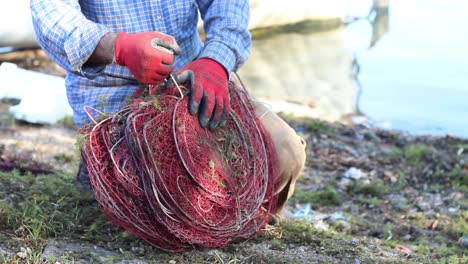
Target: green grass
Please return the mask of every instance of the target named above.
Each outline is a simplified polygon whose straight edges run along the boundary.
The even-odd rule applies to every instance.
[[[429,161],[433,161],[435,158],[435,153],[431,148],[426,145],[422,144],[412,144],[406,146],[402,148],[396,148],[387,154],[389,158],[393,160],[393,161],[397,161],[401,159],[405,161],[409,165],[415,166],[419,166]]]
[[[462,148],[466,150],[468,150],[468,144],[458,144],[457,146],[458,148]]]
[[[412,144],[414,145],[409,145],[407,146],[403,149],[404,157],[409,164],[411,165],[418,166],[422,165],[426,162],[429,161],[433,161],[435,158],[434,151],[427,146],[422,144]]]
[[[128,239],[126,235],[110,224],[101,214],[97,204],[91,192],[84,192],[76,188],[73,183],[74,179],[71,175],[40,175],[36,176],[29,174],[22,175],[18,171],[0,172],[0,197],[8,198],[0,201],[0,232],[14,232],[15,238],[8,239],[16,243],[16,247],[30,248],[26,259],[21,259],[29,263],[41,263],[40,255],[47,239],[55,237],[73,237],[93,240],[94,243],[105,243],[111,241]],[[14,262],[17,256],[10,260]]]
[[[460,187],[466,190],[468,190],[468,173],[467,173],[461,169],[461,167],[458,163],[454,168],[453,170],[446,174],[446,177],[448,177],[451,183],[456,186]]]
[[[394,248],[396,244],[399,244],[407,246],[413,246],[416,253],[437,259],[437,263],[451,263],[457,258],[452,258],[455,256],[460,259],[466,259],[466,250],[457,244],[457,240],[464,234],[468,233],[468,211],[461,211],[455,221],[450,221],[441,227],[443,232],[433,237],[427,236],[421,236],[417,237],[413,240],[407,241],[398,235],[398,226],[393,223],[388,223],[383,227],[384,231],[384,238],[382,241],[381,245],[390,248]],[[422,229],[427,229],[427,223],[432,221],[422,214],[418,218],[410,220],[412,224]],[[438,219],[451,219],[447,217],[439,216]]]
[[[363,204],[375,207],[379,207],[383,202],[383,200],[377,197],[373,197],[369,198],[363,195],[359,195],[357,199],[357,201],[361,204]]]
[[[359,194],[370,197],[374,197],[381,198],[386,194],[387,194],[391,191],[390,187],[387,186],[383,184],[366,184],[362,185],[358,183],[354,183],[350,188],[350,192],[352,193]],[[377,202],[376,200],[372,202]]]
[[[468,234],[468,210],[463,210],[458,213],[458,216],[456,220],[450,223],[444,227],[444,231],[448,236],[454,240],[457,240],[464,235]]]
[[[75,158],[75,156],[67,154],[68,153],[60,153],[54,157],[56,161],[60,163],[60,164],[64,164],[72,162]]]
[[[339,194],[336,190],[331,188],[327,188],[327,189],[315,191],[304,191],[300,189],[297,189],[291,199],[290,198],[291,203],[309,203],[315,206],[336,206],[340,204],[341,199]]]
[[[65,116],[57,121],[56,123],[65,127],[72,128],[76,128],[76,124],[74,120],[73,116],[69,115],[70,116]]]
[[[304,220],[294,220],[292,221],[285,221],[281,222],[279,228],[279,232],[281,235],[281,240],[290,243],[298,243],[302,244],[307,243],[307,244],[311,243],[320,246],[324,238],[331,238],[332,235],[316,229],[313,227],[311,223]]]
[[[331,126],[326,121],[315,119],[313,119],[305,123],[305,127],[312,133],[317,135],[324,134],[329,134],[333,131]]]
[[[288,245],[283,241],[279,239],[275,238],[271,240],[271,248],[275,250],[282,250],[286,249]]]

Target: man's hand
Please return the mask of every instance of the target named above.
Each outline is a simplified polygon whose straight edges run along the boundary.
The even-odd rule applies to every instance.
[[[177,75],[175,79],[178,83],[185,84],[189,84],[190,88],[190,96],[189,109],[190,113],[194,115],[198,113],[199,120],[201,127],[206,127],[210,123],[209,129],[214,129],[219,125],[224,126],[226,122],[226,118],[229,114],[230,110],[230,100],[228,88],[228,73],[222,65],[216,61],[208,58],[200,58],[186,65]]]
[[[159,32],[145,32],[143,33],[137,33],[133,34],[121,33],[117,36],[115,43],[115,54],[116,62],[120,65],[128,67],[138,81],[145,84],[154,84],[162,82],[171,74],[175,67],[175,55],[180,54],[180,49],[173,37]]]

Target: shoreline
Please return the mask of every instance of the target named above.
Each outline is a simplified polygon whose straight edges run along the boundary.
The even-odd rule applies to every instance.
[[[313,222],[297,219],[272,226],[256,239],[234,244],[225,249],[191,251],[181,254],[164,253],[113,227],[102,217],[92,196],[81,192],[73,185],[78,159],[75,149],[73,129],[56,126],[41,126],[19,125],[1,129],[2,159],[13,156],[22,161],[17,164],[24,167],[32,160],[53,171],[55,175],[37,175],[21,171],[0,172],[0,193],[2,200],[0,204],[0,259],[19,260],[46,258],[50,261],[100,262],[151,263],[161,259],[163,263],[224,262],[287,263],[356,263],[356,259],[364,263],[428,263],[463,263],[467,258],[463,244],[468,218],[468,140],[449,136],[441,137],[421,137],[356,125],[352,126],[306,118],[282,117],[306,139],[308,145],[306,166],[288,206],[290,214],[308,204],[315,213],[311,215]],[[313,218],[322,215],[330,216],[337,213],[346,216],[335,221]],[[29,231],[32,227],[39,228],[33,237]],[[29,212],[26,218],[20,217],[25,210]],[[402,247],[411,253],[402,253]]]

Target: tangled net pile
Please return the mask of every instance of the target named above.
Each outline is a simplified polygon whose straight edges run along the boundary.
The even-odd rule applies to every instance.
[[[176,88],[167,89],[161,94],[151,94],[146,90],[138,95],[131,104],[112,116],[108,116],[93,126],[84,127],[82,133],[85,137],[83,149],[93,188],[103,213],[115,224],[157,247],[167,251],[182,251],[196,247],[223,247],[232,242],[255,236],[267,223],[276,209],[277,197],[274,193],[278,180],[277,156],[272,140],[255,114],[247,93],[237,82],[230,82],[230,90],[232,110],[225,127],[212,131],[200,127],[197,117],[188,112],[188,96],[182,96]]]

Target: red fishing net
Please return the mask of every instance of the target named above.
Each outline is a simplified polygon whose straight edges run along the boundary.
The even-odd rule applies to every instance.
[[[188,112],[188,97],[182,97],[176,88],[165,90],[157,95],[141,91],[133,103],[114,115],[106,117],[96,124],[83,129],[85,140],[83,148],[92,185],[103,212],[112,222],[157,247],[169,251],[183,251],[197,246],[218,248],[231,242],[253,237],[267,224],[276,208],[277,198],[274,194],[278,179],[277,156],[272,140],[255,113],[249,99],[247,91],[235,82],[230,82],[230,90],[232,110],[225,127],[211,131],[200,127],[197,117]]]

